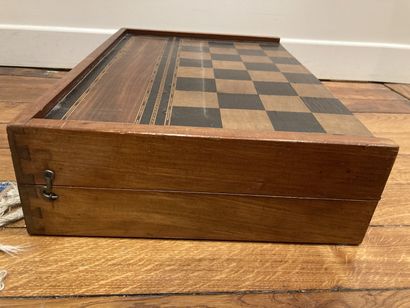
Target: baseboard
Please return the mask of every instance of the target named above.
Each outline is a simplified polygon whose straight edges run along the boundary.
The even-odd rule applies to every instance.
[[[410,83],[410,75],[407,68],[410,67],[410,45],[402,44],[314,40],[282,38],[282,44],[319,78],[324,79],[371,81]],[[63,68],[72,68],[87,55],[113,33],[117,29],[100,29],[9,25],[0,25],[0,65],[9,66],[17,66]]]

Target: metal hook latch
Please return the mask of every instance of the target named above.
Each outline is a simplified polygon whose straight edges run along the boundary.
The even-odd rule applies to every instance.
[[[45,185],[42,191],[42,195],[50,201],[52,201],[58,199],[58,195],[52,192],[53,181],[54,177],[54,172],[51,170],[45,170],[44,172],[44,176],[46,183],[46,187]]]

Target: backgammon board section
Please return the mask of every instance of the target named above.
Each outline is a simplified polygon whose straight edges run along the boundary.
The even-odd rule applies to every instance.
[[[130,123],[154,125],[200,127],[252,130],[303,132],[368,136],[371,134],[338,99],[333,97],[329,91],[300,63],[279,43],[257,42],[242,42],[223,40],[188,39],[179,37],[161,37],[127,34],[116,45],[112,47],[92,70],[47,114],[46,118]]]

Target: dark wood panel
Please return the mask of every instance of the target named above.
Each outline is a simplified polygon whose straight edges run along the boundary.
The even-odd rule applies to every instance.
[[[50,202],[41,195],[42,186],[35,187],[19,185],[22,198],[28,231],[33,234],[103,236],[198,239],[291,242],[357,244],[361,242],[377,203],[373,201],[359,201],[283,198],[248,196],[236,196],[220,194],[171,193],[124,190],[110,190],[55,187],[52,191],[59,196],[56,201]],[[95,211],[89,209],[98,209],[98,216]]]
[[[122,294],[150,294],[180,292],[186,293],[252,291],[330,289],[410,288],[410,260],[406,256],[410,241],[410,228],[370,228],[361,246],[295,245],[214,241],[160,240],[36,236],[28,236],[24,229],[5,229],[0,232],[0,240],[2,244],[25,245],[25,251],[16,257],[0,254],[0,267],[8,269],[5,288],[2,292],[1,296],[44,296]]]
[[[76,120],[88,120],[131,123],[135,122],[138,112],[145,96],[156,65],[159,57],[163,52],[166,43],[166,39],[150,39],[142,37],[131,37],[124,45],[117,58],[113,59],[100,75],[96,79],[98,86],[91,85],[66,115],[68,118]]]
[[[15,145],[12,147],[17,171],[21,173],[20,184],[44,184],[43,170],[52,168],[56,173],[55,185],[85,187],[143,189],[160,190],[175,190],[282,196],[379,200],[397,152],[397,148],[394,144],[374,138],[347,139],[342,136],[324,137],[320,134],[264,133],[259,134],[225,130],[217,130],[218,134],[211,130],[168,128],[151,129],[149,134],[143,125],[135,126],[129,131],[121,124],[121,134],[113,132],[115,125],[110,125],[107,132],[99,131],[70,129],[69,123],[64,123],[62,129],[30,128],[10,127]],[[83,127],[88,127],[85,121]]]

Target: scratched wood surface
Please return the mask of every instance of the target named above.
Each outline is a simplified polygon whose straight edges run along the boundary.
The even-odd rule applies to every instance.
[[[157,240],[28,236],[22,221],[0,230],[0,243],[26,246],[24,252],[16,256],[0,255],[0,267],[9,271],[4,290],[0,292],[0,305],[13,307],[42,305],[62,307],[73,305],[92,306],[101,304],[133,306],[137,305],[190,306],[283,306],[290,305],[308,307],[326,306],[335,307],[406,307],[410,305],[410,122],[409,101],[402,95],[381,84],[325,82],[333,94],[345,103],[375,136],[391,138],[401,146],[397,161],[364,241],[361,246],[297,245],[227,242]],[[32,102],[65,73],[0,67],[0,133],[0,180],[14,178],[8,146],[5,142],[5,124],[24,109],[23,104]],[[46,298],[54,296],[65,296],[59,299]]]

